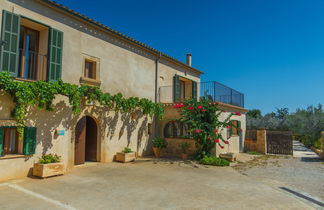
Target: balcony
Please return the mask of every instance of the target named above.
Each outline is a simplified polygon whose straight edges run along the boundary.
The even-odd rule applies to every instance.
[[[198,83],[198,98],[202,97],[203,96],[215,102],[220,102],[244,108],[244,94],[220,83],[215,81],[211,81],[213,82],[204,82]],[[159,89],[159,101],[162,103],[173,103],[173,86],[161,86]],[[184,99],[187,99],[191,97],[191,92],[185,92],[183,95],[185,95]],[[190,88],[183,88],[189,90],[192,88],[188,87]]]
[[[26,80],[41,80],[45,81],[46,80],[47,60],[47,55],[43,55],[37,52],[32,51],[23,49],[19,49],[19,65],[18,78]]]

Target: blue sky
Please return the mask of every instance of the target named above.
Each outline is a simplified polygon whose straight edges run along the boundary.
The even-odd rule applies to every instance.
[[[180,60],[185,62],[185,54],[191,52],[193,57],[193,66],[205,72],[202,77],[202,81],[216,80],[242,92],[245,94],[245,104],[248,109],[256,108],[261,109],[263,113],[272,111],[276,108],[287,107],[292,111],[299,107],[324,103],[324,1],[320,0],[223,0],[196,1],[184,0],[165,0],[161,1],[143,0],[114,1],[94,0],[89,5],[89,0],[56,0],[63,4],[140,41]]]

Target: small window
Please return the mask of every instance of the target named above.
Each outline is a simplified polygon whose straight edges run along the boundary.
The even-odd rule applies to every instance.
[[[181,122],[175,121],[171,121],[167,123],[164,128],[164,137],[167,138],[190,138],[191,134],[190,135],[189,129],[187,125]]]
[[[17,129],[15,128],[4,128],[3,133],[4,131],[3,140],[3,155],[12,154],[18,154],[22,153],[21,148],[22,141],[20,141],[18,140],[18,136]]]
[[[84,77],[92,79],[96,79],[96,63],[97,62],[93,61],[87,59],[85,60],[84,73]]]
[[[239,131],[241,128],[240,129],[241,125],[241,123],[240,122],[236,120],[231,120],[233,121],[230,121],[231,128],[228,128],[228,135],[229,137],[233,136],[237,136],[239,135]]]
[[[35,154],[36,142],[37,129],[34,127],[25,127],[23,140],[19,140],[18,136],[19,136],[18,132],[16,127],[0,127],[0,156],[2,156],[14,154],[18,154],[31,155]]]

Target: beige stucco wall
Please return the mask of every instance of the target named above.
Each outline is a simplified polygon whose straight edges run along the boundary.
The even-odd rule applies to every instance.
[[[220,108],[224,110],[226,112],[223,112],[220,116],[220,120],[222,121],[226,119],[231,113],[236,112],[241,112],[241,116],[233,115],[230,120],[237,120],[241,122],[242,133],[238,136],[232,136],[232,137],[227,140],[229,140],[229,144],[228,145],[224,144],[220,144],[224,146],[224,149],[220,148],[220,146],[216,145],[214,152],[217,156],[222,153],[229,153],[227,152],[235,153],[239,153],[240,151],[240,143],[243,151],[246,128],[246,117],[244,109],[237,107],[224,105],[220,105]],[[173,108],[171,105],[165,107],[165,116],[163,120],[161,121],[159,129],[160,135],[163,136],[164,134],[164,128],[167,123],[172,120],[177,119],[180,117],[178,109]],[[220,131],[224,139],[228,138],[227,137],[227,127]]]
[[[37,143],[35,156],[23,156],[16,158],[8,159],[0,158],[0,181],[8,179],[17,178],[25,176],[29,173],[34,163],[38,161],[42,154],[47,154],[51,153],[60,155],[67,171],[74,166],[74,150],[75,128],[78,120],[84,116],[90,116],[94,118],[98,126],[98,162],[112,162],[116,153],[122,151],[127,145],[140,156],[147,153],[151,153],[151,148],[149,139],[153,137],[148,134],[148,123],[153,123],[149,116],[144,116],[139,113],[135,114],[127,113],[117,113],[113,110],[98,106],[92,106],[84,105],[82,113],[77,115],[73,115],[67,98],[63,96],[58,96],[55,100],[54,111],[39,110],[36,107],[31,109],[27,118],[27,126],[37,127]],[[10,96],[1,92],[0,111],[0,126],[16,126],[15,120],[10,117],[10,111],[15,107]],[[64,130],[65,136],[57,136],[54,131],[55,129]]]
[[[155,62],[157,56],[108,34],[102,30],[89,25],[74,18],[31,0],[22,1],[16,0],[5,0],[0,2],[0,8],[25,16],[57,29],[63,32],[63,44],[62,77],[63,81],[79,85],[79,81],[82,74],[83,55],[88,55],[100,59],[100,79],[102,83],[101,88],[105,91],[114,94],[120,92],[128,97],[133,96],[148,98],[154,100],[155,74]],[[199,74],[174,64],[161,57],[159,67],[159,86],[172,85],[172,78],[176,73],[196,81],[199,80]]]
[[[62,81],[78,85],[81,76],[84,56],[91,56],[99,59],[100,70],[101,90],[114,94],[120,92],[127,97],[135,96],[154,100],[155,72],[157,56],[108,34],[101,30],[55,10],[31,0],[1,0],[0,4],[1,14],[3,9],[30,18],[57,29],[64,33],[63,40]],[[73,115],[67,97],[59,96],[55,98],[54,111],[50,112],[33,108],[29,112],[27,126],[37,126],[37,141],[36,154],[32,156],[9,159],[0,158],[0,181],[8,179],[26,176],[30,171],[33,164],[43,154],[54,153],[61,156],[67,171],[74,166],[74,143],[75,127],[79,119],[85,115],[93,117],[96,121],[99,129],[98,138],[99,162],[111,162],[115,154],[127,146],[138,152],[139,156],[151,152],[150,140],[154,133],[148,136],[148,123],[153,123],[152,130],[156,127],[149,116],[133,115],[129,113],[120,113],[97,106],[84,106],[81,114]],[[159,85],[172,85],[172,79],[176,73],[196,81],[199,81],[199,74],[169,62],[166,58],[161,58],[159,68]],[[0,109],[0,125],[15,125],[15,120],[9,115],[14,107],[11,97],[1,92]],[[65,130],[65,136],[54,136],[54,129]]]

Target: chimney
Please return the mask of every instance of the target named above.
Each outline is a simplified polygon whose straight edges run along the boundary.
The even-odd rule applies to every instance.
[[[189,53],[187,53],[186,56],[186,64],[189,66],[193,65],[192,64],[192,55]]]

